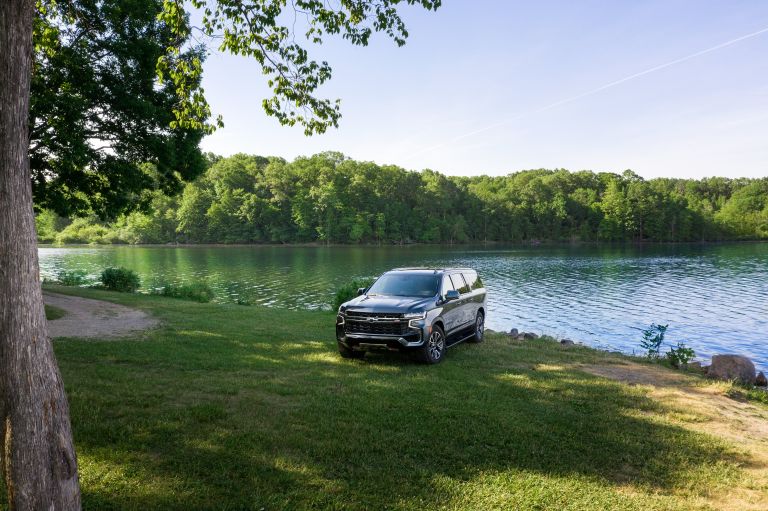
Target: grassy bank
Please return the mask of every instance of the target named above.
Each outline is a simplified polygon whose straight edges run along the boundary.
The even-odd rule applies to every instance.
[[[86,509],[481,509],[739,509],[767,490],[766,481],[747,469],[756,462],[737,439],[707,433],[698,428],[705,414],[693,404],[688,411],[658,399],[643,385],[630,385],[591,374],[585,367],[619,367],[625,357],[543,341],[518,342],[493,334],[482,345],[462,345],[450,351],[444,363],[430,368],[389,355],[370,356],[363,362],[340,360],[335,351],[332,315],[326,312],[302,312],[231,305],[189,303],[163,297],[120,294],[87,289],[55,288],[62,292],[109,300],[150,311],[164,323],[141,340],[107,341],[58,340],[55,345],[70,401]],[[709,393],[708,383],[692,383]]]
[[[59,319],[66,316],[66,311],[57,307],[51,305],[45,304],[45,311],[46,319],[50,321],[50,320],[54,320]]]

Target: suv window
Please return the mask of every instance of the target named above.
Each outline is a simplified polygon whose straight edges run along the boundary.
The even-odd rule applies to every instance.
[[[455,289],[456,289],[462,294],[468,293],[470,290],[470,288],[464,281],[461,274],[454,274],[450,276],[453,283]]]
[[[472,290],[481,289],[483,286],[482,280],[481,280],[476,272],[467,272],[463,274],[464,278],[468,285]]]
[[[443,278],[441,291],[441,295],[444,296],[450,290],[454,290],[455,288],[451,280],[448,275],[444,275]]]
[[[366,294],[373,295],[406,296],[413,297],[427,297],[435,295],[439,281],[437,276],[433,275],[414,275],[394,273],[383,274],[368,290]]]

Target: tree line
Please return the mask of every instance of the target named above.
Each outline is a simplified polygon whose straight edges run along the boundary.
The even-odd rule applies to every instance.
[[[699,180],[664,178],[646,180],[631,171],[616,173],[538,169],[522,171],[503,176],[452,177],[428,169],[418,173],[395,166],[356,161],[333,151],[287,161],[281,158],[240,154],[225,158],[207,154],[208,168],[201,176],[186,185],[178,196],[168,196],[160,189],[147,192],[147,208],[105,222],[92,215],[71,220],[43,210],[36,216],[40,242],[77,243],[286,243],[314,242],[337,243],[456,243],[493,241],[524,242],[537,240],[667,242],[768,239],[768,178],[752,179],[704,178]],[[154,168],[147,165],[143,170],[151,177]]]

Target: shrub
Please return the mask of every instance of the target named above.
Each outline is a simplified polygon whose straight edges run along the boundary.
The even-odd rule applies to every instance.
[[[86,272],[79,270],[65,271],[67,270],[60,270],[57,274],[56,282],[61,285],[68,286],[81,286],[87,284]]]
[[[640,344],[643,349],[646,350],[646,354],[649,359],[659,359],[660,348],[663,342],[668,325],[663,325],[651,324],[649,328],[642,331],[643,333],[643,339]]]
[[[686,346],[684,342],[678,342],[676,347],[671,348],[666,354],[666,356],[670,363],[674,368],[686,367],[691,360],[695,357],[695,351],[691,348]]]
[[[206,283],[192,283],[179,285],[171,284],[166,284],[162,287],[152,292],[152,294],[203,303],[209,303],[215,296],[213,291]]]
[[[69,222],[68,220],[59,216],[51,210],[43,210],[35,215],[35,219],[38,242],[43,243],[54,243],[57,233],[66,226]]]
[[[101,275],[101,283],[105,289],[116,291],[133,293],[139,288],[140,284],[139,276],[133,271],[125,268],[106,268]]]
[[[55,243],[60,244],[102,243],[104,243],[103,238],[110,231],[96,220],[91,218],[78,218],[71,223],[55,236]]]
[[[334,311],[338,310],[341,304],[354,298],[357,294],[359,288],[367,288],[371,286],[376,279],[371,278],[366,278],[362,279],[356,279],[349,282],[340,287],[337,291],[332,305]]]

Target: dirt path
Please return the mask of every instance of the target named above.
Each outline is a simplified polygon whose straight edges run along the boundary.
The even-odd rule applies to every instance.
[[[750,460],[743,468],[751,476],[754,489],[732,489],[727,494],[715,495],[709,503],[716,508],[729,511],[744,510],[768,510],[768,465],[768,410],[750,403],[740,402],[722,394],[727,385],[714,383],[702,385],[700,380],[679,372],[670,371],[663,368],[628,362],[614,365],[583,365],[582,369],[592,374],[634,385],[647,386],[651,397],[677,412],[681,420],[680,426],[729,440]]]
[[[50,337],[65,337],[113,339],[129,336],[158,325],[159,321],[143,311],[108,302],[48,292],[43,292],[45,304],[63,309],[67,313],[64,317],[48,322]]]

